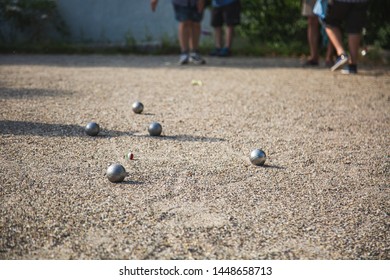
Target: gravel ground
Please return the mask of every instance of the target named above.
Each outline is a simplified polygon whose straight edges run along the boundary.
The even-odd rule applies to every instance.
[[[209,59],[206,66],[175,66],[177,56],[78,56],[0,55],[0,259],[390,259],[389,219],[390,123],[390,68],[362,67],[359,76],[344,76],[325,69],[302,69],[298,59],[268,58],[249,58]],[[105,176],[106,167],[115,162],[122,163],[130,174],[123,183],[110,183]],[[267,153],[266,167],[256,167],[249,162],[249,152],[259,147]],[[98,121],[103,131],[96,137],[85,136],[84,127],[90,121]],[[147,127],[154,120],[163,125],[163,136],[149,137]],[[138,99],[145,105],[144,113],[137,115],[132,112],[131,104]],[[135,160],[125,160],[124,155],[130,150],[135,154]]]

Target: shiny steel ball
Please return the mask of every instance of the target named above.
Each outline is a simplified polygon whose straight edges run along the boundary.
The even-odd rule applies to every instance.
[[[113,164],[109,166],[106,173],[107,177],[110,182],[122,182],[127,175],[127,173],[124,167],[120,164]]]
[[[143,111],[144,107],[142,103],[138,101],[134,102],[132,105],[132,109],[134,113],[139,114]]]
[[[95,136],[100,132],[100,128],[98,124],[95,122],[91,122],[86,125],[85,130],[86,134],[90,136]]]
[[[265,152],[259,149],[254,149],[250,154],[250,160],[252,164],[259,166],[263,166],[266,160],[266,156]]]
[[[148,128],[148,133],[149,131],[150,136],[160,136],[161,132],[162,132],[162,128],[161,124],[158,123],[158,122],[154,122],[150,124]]]

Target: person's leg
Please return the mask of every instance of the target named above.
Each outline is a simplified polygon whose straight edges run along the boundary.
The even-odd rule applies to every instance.
[[[328,5],[327,13],[325,18],[326,28],[326,32],[331,42],[335,49],[337,56],[337,58],[334,64],[331,68],[331,71],[334,71],[344,65],[348,61],[348,57],[345,51],[342,40],[342,35],[340,27],[342,22],[345,21],[346,16],[348,15],[349,11],[348,3],[334,1],[333,4]]]
[[[342,42],[342,35],[340,29],[337,27],[327,26],[326,29],[327,34],[335,49],[337,54],[337,59],[335,63],[331,68],[331,71],[335,71],[343,65],[348,61],[348,57],[345,52]]]
[[[221,49],[220,50],[218,56],[223,57],[227,57],[231,55],[231,48],[233,39],[234,31],[234,27],[233,25],[229,25],[225,27],[225,38],[224,47]]]
[[[189,43],[190,51],[195,52],[197,52],[199,47],[199,43],[201,31],[201,25],[199,22],[195,22],[191,21],[189,27],[190,32],[189,37]]]
[[[310,61],[317,62],[318,64],[319,56],[319,48],[318,44],[319,40],[319,25],[318,18],[315,16],[308,16],[307,25],[308,23],[307,30],[307,38],[309,46],[310,52],[310,56],[308,60]]]
[[[214,35],[215,45],[216,49],[218,49],[222,48],[222,27],[220,26],[216,27],[214,27]]]
[[[219,53],[223,45],[223,28],[222,30],[223,22],[222,9],[219,7],[213,7],[211,13],[211,25],[214,29],[214,43],[215,47],[208,55],[215,56],[219,55]]]
[[[191,22],[189,21],[182,21],[184,22],[179,22],[178,29],[178,36],[180,47],[182,53],[188,52],[190,47],[189,42],[189,35],[191,31]]]
[[[191,6],[190,8],[189,6],[190,13],[190,17],[189,15],[190,20],[189,35],[189,48],[190,46],[189,62],[190,62],[197,65],[204,64],[207,62],[202,58],[198,52],[201,32],[201,22],[203,18],[203,12],[199,12],[198,8],[195,6]]]
[[[357,64],[359,47],[360,47],[361,35],[362,34],[349,34],[348,37],[348,43],[350,56],[349,61],[350,64]]]
[[[186,9],[186,7],[179,6],[174,4],[173,6],[175,14],[175,17],[178,22],[178,38],[180,47],[181,55],[180,53],[179,63],[180,65],[187,64],[189,61],[189,23],[190,25],[188,9]]]
[[[206,62],[200,55],[198,52],[200,36],[201,32],[201,26],[200,22],[191,22],[190,43],[189,41],[190,49],[189,61],[193,63],[198,65],[205,64]]]
[[[327,26],[326,28],[326,32],[335,49],[337,55],[340,56],[341,54],[345,54],[345,51],[342,42],[342,35],[340,29],[337,27]]]
[[[234,26],[230,25],[227,25],[225,29],[225,43],[224,47],[230,49],[232,45],[234,33]]]
[[[331,42],[328,42],[326,51],[325,62],[326,66],[332,66],[334,62],[333,61],[334,52],[334,48]]]
[[[222,47],[223,38],[222,33],[223,35],[223,31],[221,26],[217,26],[215,27],[214,28],[214,41],[215,47],[214,49],[210,51],[209,55],[212,56],[218,56]]]
[[[219,55],[219,56],[223,57],[230,56],[231,54],[231,50],[233,42],[235,27],[235,26],[240,24],[241,5],[240,1],[236,1],[223,7],[223,16],[226,27],[225,28],[225,37],[224,46]]]
[[[342,69],[341,73],[344,74],[357,74],[357,69],[358,53],[360,45],[361,35],[362,34],[358,34],[350,33],[352,34],[348,34],[348,43],[350,56],[349,57],[348,66],[343,69]]]
[[[360,44],[362,35],[362,30],[365,24],[366,19],[367,3],[348,3],[349,8],[349,12],[346,19],[346,31],[348,35],[348,45],[350,56],[349,60],[349,64],[347,68],[344,72],[348,74],[353,74],[357,73],[357,65],[359,53]]]

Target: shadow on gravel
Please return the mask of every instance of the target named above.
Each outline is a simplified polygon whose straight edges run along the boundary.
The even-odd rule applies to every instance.
[[[132,134],[130,132],[126,132],[111,130],[106,130],[102,129],[99,135],[92,137],[85,134],[83,126],[76,125],[56,124],[41,123],[37,122],[20,121],[4,120],[0,120],[0,135],[10,134],[15,135],[33,135],[51,137],[77,137],[100,138],[107,138],[117,136],[128,136]]]
[[[161,140],[179,141],[198,142],[222,142],[226,140],[222,138],[208,137],[202,137],[190,135],[181,135],[159,136],[139,135],[133,135],[139,137],[151,138]]]
[[[33,88],[34,89],[25,88],[10,88],[0,87],[0,99],[18,99],[40,97],[53,97],[64,96],[68,95],[69,96],[73,94],[74,93],[66,91],[60,90],[39,89]]]
[[[125,180],[124,181],[117,183],[114,184],[123,185],[142,185],[145,183],[140,181]]]
[[[279,169],[284,170],[288,168],[285,167],[274,165],[265,164],[261,167],[269,169]]]

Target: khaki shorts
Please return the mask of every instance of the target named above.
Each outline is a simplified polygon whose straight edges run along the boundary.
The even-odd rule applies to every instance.
[[[313,9],[316,2],[316,0],[302,0],[302,15],[305,16],[314,16]]]

